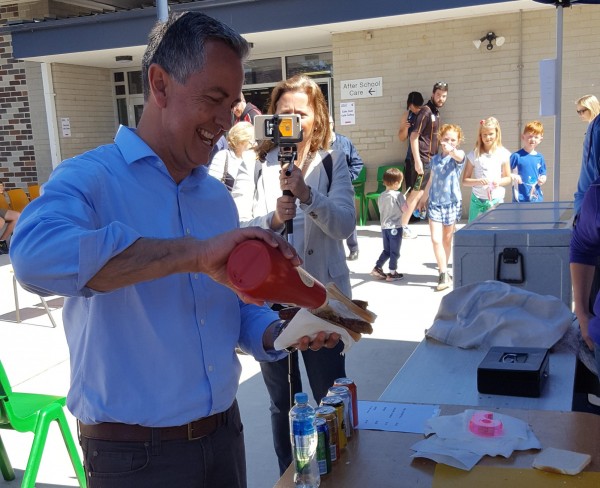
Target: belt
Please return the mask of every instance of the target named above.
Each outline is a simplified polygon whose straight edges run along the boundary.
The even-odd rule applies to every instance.
[[[231,411],[236,403],[226,411],[209,416],[180,426],[170,427],[149,427],[137,425],[118,423],[102,423],[90,425],[84,424],[78,421],[79,432],[82,437],[99,440],[127,442],[140,442],[153,441],[153,434],[155,439],[159,439],[163,441],[182,440],[196,440],[210,435],[216,431],[218,427],[226,424]]]

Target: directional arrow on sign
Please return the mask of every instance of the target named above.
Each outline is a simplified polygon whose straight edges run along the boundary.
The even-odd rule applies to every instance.
[[[374,89],[372,88],[368,90],[368,93],[371,95],[373,95],[374,91]]]

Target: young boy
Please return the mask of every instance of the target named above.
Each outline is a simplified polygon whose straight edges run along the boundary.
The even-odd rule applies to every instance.
[[[523,144],[523,148],[512,154],[510,160],[510,165],[513,176],[513,182],[518,184],[513,193],[513,201],[518,202],[539,202],[543,201],[543,195],[541,187],[546,181],[546,166],[544,156],[537,152],[536,148],[541,142],[543,138],[543,127],[542,123],[536,120],[526,124],[521,137]]]
[[[383,183],[386,189],[378,198],[378,205],[380,213],[384,249],[371,272],[371,275],[391,282],[403,279],[403,274],[397,272],[397,264],[400,253],[400,249],[402,241],[402,214],[408,209],[404,195],[399,190],[402,184],[403,178],[402,172],[396,168],[390,168],[383,174]],[[382,268],[389,258],[389,272],[386,276]]]

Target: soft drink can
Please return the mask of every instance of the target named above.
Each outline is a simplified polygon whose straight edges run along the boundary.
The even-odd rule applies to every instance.
[[[337,414],[335,408],[329,405],[325,405],[316,408],[315,411],[317,418],[322,418],[326,420],[329,431],[329,444],[331,452],[331,461],[334,462],[338,459],[340,454],[339,450],[340,448],[338,438],[338,427]]]
[[[339,378],[334,381],[334,386],[344,386],[348,388],[352,397],[352,403],[353,425],[354,428],[358,427],[358,406],[357,389],[356,385],[352,379],[348,378]]]
[[[344,403],[345,427],[345,432],[346,436],[349,440],[352,435],[353,429],[353,421],[352,404],[352,400],[350,392],[348,388],[344,386],[333,386],[328,389],[328,396],[334,396],[336,395],[341,397]]]
[[[330,396],[328,397],[324,397],[321,401],[321,406],[326,405],[334,407],[336,412],[338,432],[338,442],[340,450],[344,449],[347,445],[347,438],[345,432],[345,421],[344,406],[344,402],[342,398],[338,396]]]
[[[417,175],[415,182],[413,186],[413,190],[416,191],[420,191],[423,179],[423,174],[418,174],[420,175]]]
[[[327,422],[324,418],[318,417],[315,420],[315,425],[317,432],[318,439],[317,450],[317,459],[320,475],[328,474],[331,470],[331,453],[329,443],[330,436]]]

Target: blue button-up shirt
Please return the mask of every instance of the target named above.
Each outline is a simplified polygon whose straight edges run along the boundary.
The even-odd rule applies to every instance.
[[[224,185],[208,175],[205,167],[197,168],[179,184],[174,182],[160,158],[131,129],[120,127],[114,144],[103,146],[64,162],[58,166],[43,189],[43,194],[24,210],[12,240],[11,258],[18,279],[26,288],[40,294],[58,294],[66,296],[63,317],[71,358],[71,386],[68,396],[68,407],[83,423],[118,422],[151,426],[175,426],[225,410],[232,404],[237,390],[241,368],[234,349],[237,344],[260,360],[279,359],[282,353],[267,353],[262,346],[262,333],[277,316],[269,308],[243,304],[232,291],[200,273],[181,273],[103,293],[96,292],[85,285],[108,261],[142,237],[164,239],[191,236],[206,239],[238,227],[237,209]]]

